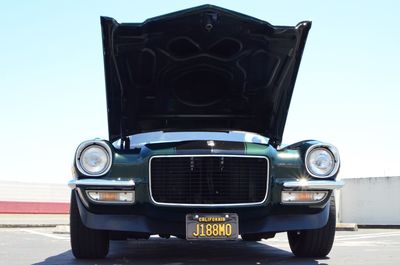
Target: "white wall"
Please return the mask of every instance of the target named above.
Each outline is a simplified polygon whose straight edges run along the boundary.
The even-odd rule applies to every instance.
[[[13,182],[0,181],[0,201],[16,201],[39,202],[69,202],[70,198],[70,190],[66,184],[33,183]]]
[[[346,182],[340,193],[340,210],[339,217],[341,222],[346,223],[356,223],[360,225],[400,225],[400,177],[377,177],[373,178],[360,178],[342,179]]]

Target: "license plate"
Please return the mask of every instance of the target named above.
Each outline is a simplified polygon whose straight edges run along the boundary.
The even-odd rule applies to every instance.
[[[238,218],[237,214],[227,213],[228,214],[190,214],[186,215],[186,239],[191,240],[234,240],[238,238]]]

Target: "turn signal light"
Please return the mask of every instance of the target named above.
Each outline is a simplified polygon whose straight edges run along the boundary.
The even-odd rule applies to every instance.
[[[88,195],[89,199],[93,201],[93,202],[104,203],[134,203],[135,201],[135,196],[134,191],[107,191],[89,190],[91,191],[86,191],[87,196]]]
[[[281,198],[281,202],[286,204],[291,203],[314,203],[323,201],[326,197],[328,193],[327,191],[282,191]]]

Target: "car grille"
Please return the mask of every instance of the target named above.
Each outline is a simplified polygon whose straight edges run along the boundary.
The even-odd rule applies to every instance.
[[[268,181],[268,160],[264,157],[240,156],[155,156],[150,161],[150,187],[153,200],[157,203],[197,205],[222,204],[255,204],[263,202],[266,196]]]

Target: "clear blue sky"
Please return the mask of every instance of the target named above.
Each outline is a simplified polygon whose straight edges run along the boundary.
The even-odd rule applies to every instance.
[[[0,180],[47,182],[66,182],[71,178],[70,169],[75,149],[81,141],[97,137],[107,138],[107,123],[102,51],[99,16],[112,16],[120,22],[139,22],[154,16],[207,3],[214,4],[265,20],[275,25],[294,25],[303,20],[312,20],[313,24],[303,57],[284,135],[284,144],[306,139],[317,139],[335,144],[340,150],[342,161],[341,178],[352,177],[400,175],[399,142],[400,128],[400,38],[399,15],[400,5],[394,1],[187,1],[8,1],[2,3],[0,13],[2,20],[0,24],[0,133],[2,145],[0,156]]]

